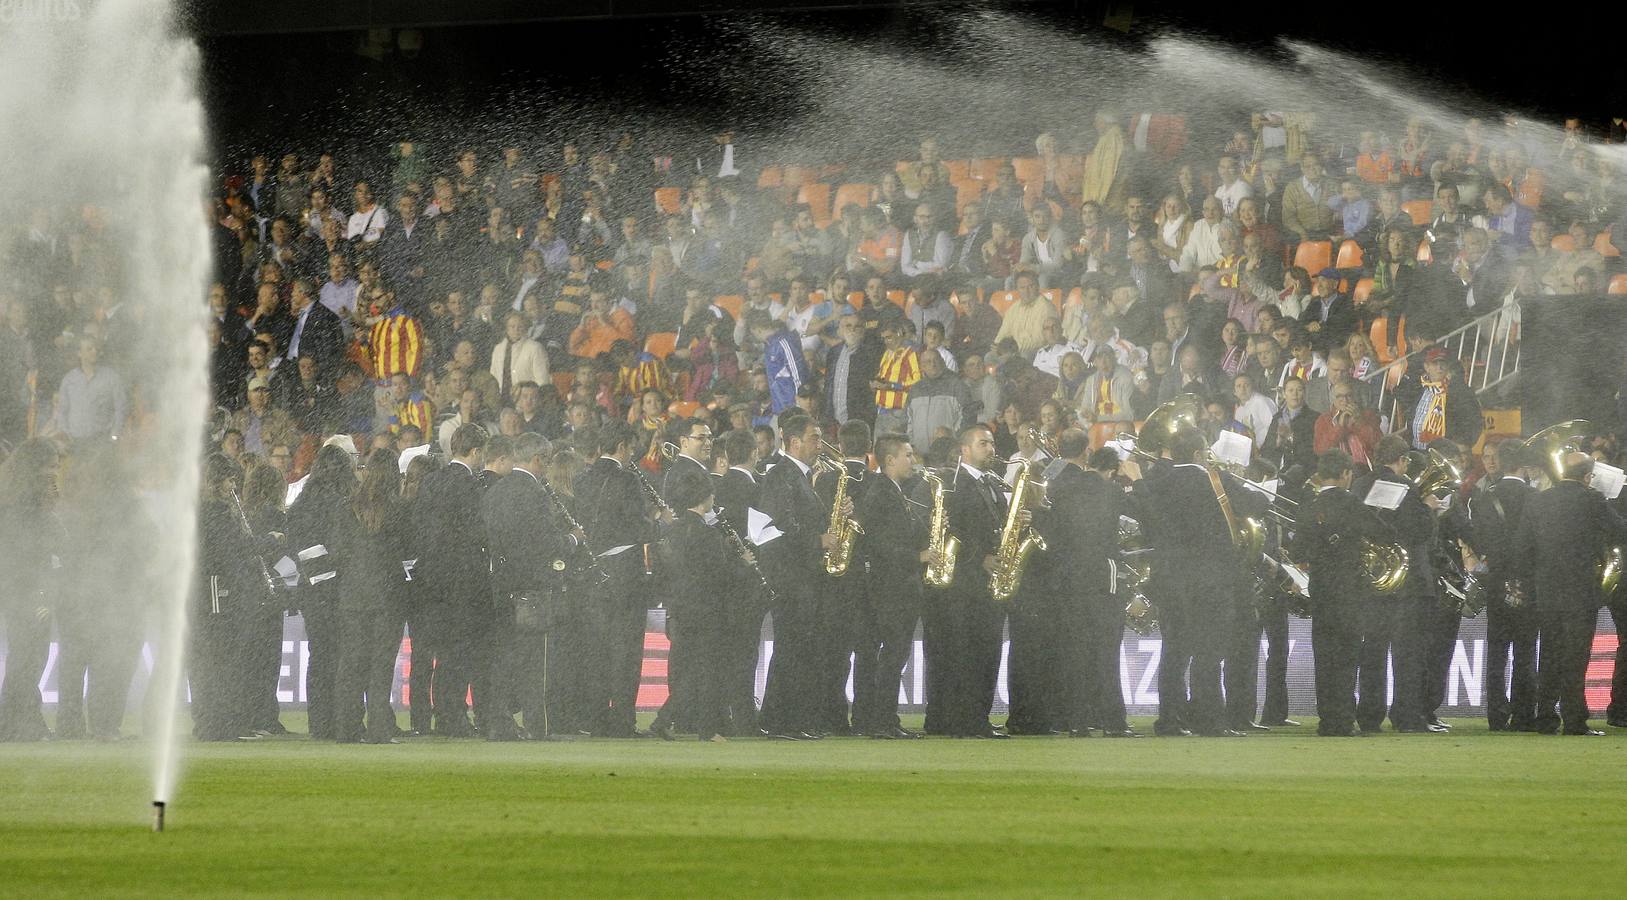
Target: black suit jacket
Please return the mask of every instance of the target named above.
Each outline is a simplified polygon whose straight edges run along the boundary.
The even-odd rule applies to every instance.
[[[984,595],[988,593],[988,574],[982,567],[983,560],[996,552],[1008,509],[1005,493],[992,490],[987,481],[996,479],[991,472],[984,479],[972,475],[964,465],[957,464],[950,479],[946,508],[950,532],[956,536],[960,544],[954,576],[954,588]]]
[[[1110,587],[1110,568],[1118,553],[1118,524],[1124,505],[1124,491],[1098,473],[1085,470],[1071,462],[1048,479],[1046,494],[1050,508],[1036,512],[1036,526],[1047,542],[1047,552],[1041,557],[1049,563],[1043,568],[1053,590],[1092,597],[1104,594]]]
[[[1339,488],[1332,488],[1316,494],[1303,504],[1295,525],[1293,548],[1294,557],[1308,565],[1311,601],[1320,604],[1339,602],[1365,589],[1366,583],[1359,563],[1362,539],[1384,542],[1389,540],[1378,520],[1357,495]]]
[[[732,467],[722,477],[716,487],[714,502],[723,521],[744,538],[748,532],[748,508],[758,508],[761,480],[757,475]]]
[[[673,501],[673,492],[678,480],[686,471],[695,473],[710,479],[713,475],[708,468],[700,462],[684,456],[676,456],[664,471],[660,491],[662,497],[671,505],[678,508]]]
[[[575,478],[574,487],[577,507],[586,514],[579,518],[594,550],[599,553],[621,546],[634,545],[632,549],[601,559],[601,566],[614,577],[634,577],[644,572],[641,546],[653,538],[653,528],[646,516],[647,502],[635,474],[608,457],[600,457]]]
[[[291,344],[293,334],[297,330],[299,337],[298,356],[312,356],[323,370],[332,370],[342,359],[346,345],[342,324],[337,315],[314,299],[302,330],[298,328],[298,319],[294,319],[296,328],[289,333],[290,344],[284,347],[290,361],[296,359]]]
[[[481,489],[477,476],[461,463],[453,462],[427,475],[421,485],[413,510],[413,517],[418,528],[419,562],[418,570],[431,591],[441,599],[465,602],[487,597],[490,570],[488,561],[486,528],[481,512]]]
[[[1357,330],[1359,324],[1354,304],[1349,295],[1339,294],[1329,307],[1325,322],[1322,317],[1320,300],[1308,299],[1299,319],[1302,325],[1320,323],[1320,328],[1311,334],[1313,346],[1317,351],[1325,355],[1332,346],[1342,346],[1349,335]]]
[[[1494,582],[1521,577],[1520,554],[1517,538],[1525,507],[1535,490],[1521,478],[1503,477],[1476,492],[1468,504],[1473,549],[1487,562]]]
[[[870,385],[879,370],[880,362],[885,350],[883,343],[874,333],[867,333],[853,353],[849,363],[847,379],[847,411],[850,419],[859,419],[873,425],[876,417],[875,391]],[[836,406],[834,394],[835,384],[832,374],[844,346],[840,344],[827,351],[825,397],[830,410],[834,413]]]
[[[788,584],[807,579],[822,568],[822,550],[820,538],[828,529],[829,510],[814,491],[809,479],[789,457],[778,453],[764,478],[760,498],[762,511],[770,517],[782,536],[762,546],[761,559],[769,576]]]
[[[917,591],[921,585],[922,566],[919,555],[927,546],[930,509],[920,509],[891,478],[879,473],[870,473],[861,499],[856,500],[856,517],[865,531],[859,539],[858,554],[869,563],[872,599],[884,600],[896,594]]]
[[[1364,501],[1376,480],[1405,485],[1408,490],[1400,505],[1395,510],[1373,509],[1379,521],[1388,526],[1389,532],[1384,540],[1400,543],[1407,551],[1409,558],[1409,574],[1403,590],[1409,593],[1433,593],[1435,584],[1435,572],[1431,562],[1430,549],[1435,533],[1434,513],[1424,504],[1417,491],[1407,479],[1384,468],[1358,477],[1351,491],[1357,499]]]
[[[679,510],[667,537],[674,562],[669,602],[676,616],[702,616],[721,612],[728,593],[719,589],[724,574],[735,570],[738,564],[720,529],[706,524],[702,516],[690,510]]]
[[[1203,579],[1206,572],[1212,577],[1217,564],[1235,560],[1235,550],[1225,516],[1217,500],[1209,478],[1202,467],[1172,464],[1156,477],[1150,475],[1136,485],[1130,496],[1130,502],[1147,542],[1156,552],[1157,567],[1168,566],[1169,575]]]
[[[1291,425],[1284,427],[1283,410],[1279,409],[1268,431],[1263,450],[1271,462],[1277,465],[1280,472],[1285,472],[1293,466],[1301,466],[1307,476],[1313,473],[1317,458],[1314,447],[1315,423],[1319,414],[1306,405],[1292,421]]]
[[[1532,495],[1525,504],[1518,531],[1517,544],[1522,554],[1522,568],[1534,585],[1534,603],[1550,609],[1596,609],[1603,603],[1597,567],[1609,547],[1627,542],[1627,526],[1602,495],[1577,481],[1562,481],[1545,491]]]
[[[559,522],[538,479],[525,470],[516,468],[495,482],[484,494],[482,511],[492,562],[492,583],[494,592],[499,595],[556,588],[564,573],[553,568],[553,561],[566,559],[572,546],[571,537],[559,529]]]

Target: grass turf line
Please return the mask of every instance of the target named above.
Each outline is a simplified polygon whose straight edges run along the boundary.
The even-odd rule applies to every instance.
[[[239,745],[190,745],[165,835],[148,833],[148,747],[132,744],[6,745],[0,757],[0,893],[17,896],[258,895],[637,895],[1072,894],[1419,895],[1597,894],[1604,884],[1598,863],[1627,831],[1616,778],[1618,741],[1486,733],[1483,723],[1459,719],[1453,734],[1317,740],[1313,725],[1241,739],[1061,739],[775,742],[579,741],[528,745],[418,738],[395,747],[342,746],[289,738]]]

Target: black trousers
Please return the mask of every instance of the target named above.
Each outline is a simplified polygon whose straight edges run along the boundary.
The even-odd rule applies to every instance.
[[[38,688],[49,658],[50,620],[39,618],[33,603],[26,599],[20,602],[13,599],[4,610],[5,616],[6,652],[4,678],[0,683],[0,741],[37,740],[45,738],[48,732],[41,710],[42,697]]]
[[[817,590],[822,586],[812,568],[800,573],[778,571],[770,576],[778,598],[771,609],[774,641],[761,713],[762,727],[774,734],[819,730],[821,725],[816,705],[819,628]]]
[[[1223,680],[1227,728],[1240,729],[1254,723],[1258,700],[1259,639],[1262,620],[1251,589],[1242,593],[1234,608],[1232,638],[1229,642],[1223,666]]]
[[[1062,716],[1057,727],[1076,731],[1091,727],[1112,731],[1122,731],[1128,728],[1122,685],[1121,650],[1124,632],[1124,605],[1120,595],[1097,588],[1067,598],[1061,615],[1063,641],[1060,670],[1065,681]]]
[[[852,728],[860,733],[879,733],[898,729],[901,724],[897,711],[900,682],[903,670],[912,653],[916,622],[919,618],[923,587],[918,578],[904,579],[879,577],[871,572],[869,590],[862,609],[861,625],[854,665],[854,697],[852,711]]]
[[[1421,712],[1426,719],[1436,715],[1440,707],[1444,705],[1449,686],[1450,668],[1462,619],[1459,609],[1446,606],[1440,593],[1436,593],[1434,605],[1425,607],[1422,614],[1423,644]]]
[[[250,718],[256,730],[281,731],[280,706],[277,696],[283,657],[283,638],[285,610],[278,606],[269,605],[254,611],[251,622],[247,662],[251,670]]]
[[[997,604],[988,594],[986,578],[967,579],[957,576],[954,584],[942,593],[947,607],[941,622],[939,646],[929,664],[929,678],[933,667],[942,662],[941,687],[945,703],[944,714],[937,723],[945,734],[962,736],[986,733],[991,727],[989,717],[995,697],[1007,604]]]
[[[370,741],[382,742],[391,738],[396,730],[395,715],[390,695],[402,633],[403,617],[398,610],[391,607],[362,610],[344,610],[339,613],[340,640],[335,702],[334,738],[340,741],[355,741],[365,737]]]
[[[1623,633],[1627,626],[1627,600],[1617,600],[1608,606],[1618,638],[1618,642],[1613,665],[1610,700],[1607,709],[1607,718],[1611,723],[1627,721],[1627,633]]]
[[[475,726],[485,730],[490,726],[502,726],[501,718],[513,724],[504,699],[494,691],[495,626],[493,599],[485,590],[478,588],[468,594],[441,594],[433,610],[441,638],[433,695],[435,729],[454,736],[468,734],[470,726],[468,715],[472,699]]]
[[[927,734],[944,735],[949,734],[948,723],[953,719],[952,700],[949,694],[952,658],[946,650],[954,632],[950,622],[951,608],[950,589],[922,587],[920,616],[922,629],[925,703],[924,730]]]
[[[1422,728],[1430,711],[1425,707],[1429,694],[1426,681],[1430,643],[1430,626],[1437,607],[1432,584],[1407,593],[1399,599],[1391,639],[1394,687],[1388,715],[1392,726],[1398,729]]]
[[[727,637],[727,679],[725,689],[731,714],[732,734],[745,735],[755,732],[758,726],[757,670],[759,663],[764,619],[767,612],[767,602],[760,587],[754,583],[731,597],[732,603],[725,626]]]
[[[534,738],[575,733],[576,729],[566,708],[571,698],[563,680],[567,659],[563,652],[565,611],[561,609],[556,613],[547,614],[546,628],[499,627],[497,671],[494,690],[502,694],[508,708],[518,713],[527,732]],[[564,595],[556,595],[547,601],[564,604]]]
[[[647,610],[639,581],[642,576],[624,578],[614,576],[598,589],[602,602],[593,629],[599,633],[597,661],[593,668],[602,679],[593,705],[598,721],[593,727],[595,733],[607,736],[629,737],[634,734],[636,725],[636,707],[642,671]]]
[[[1590,658],[1598,614],[1593,608],[1570,606],[1551,606],[1540,609],[1541,643],[1538,670],[1537,710],[1535,726],[1540,732],[1559,728],[1568,733],[1587,730],[1589,710],[1585,694],[1586,669]]]
[[[1039,734],[1067,728],[1065,681],[1062,662],[1065,650],[1064,607],[1061,596],[1046,587],[1025,585],[1019,592],[1009,614],[1010,644],[1007,661],[1009,703],[1008,728],[1015,733]]]
[[[1164,642],[1158,673],[1160,708],[1154,730],[1166,732],[1183,727],[1198,733],[1212,733],[1221,729],[1226,719],[1221,680],[1221,660],[1233,631],[1234,582],[1217,583],[1212,573],[1172,572],[1158,580],[1157,601]]]
[[[1488,590],[1486,659],[1485,663],[1487,720],[1491,729],[1527,730],[1534,727],[1536,714],[1537,661],[1536,654],[1538,628],[1536,614],[1527,604],[1511,608],[1506,601],[1501,579],[1494,578]]]
[[[1288,598],[1276,593],[1261,617],[1260,626],[1266,638],[1267,646],[1265,668],[1265,694],[1259,719],[1266,725],[1278,724],[1288,719],[1287,673],[1289,652],[1289,623]]]
[[[407,688],[411,730],[428,735],[433,727],[434,694],[437,669],[437,653],[442,637],[436,632],[439,623],[432,604],[421,590],[409,589],[406,593],[406,623],[411,649]]]
[[[1358,659],[1358,676],[1359,698],[1356,709],[1357,724],[1364,732],[1376,732],[1380,730],[1388,712],[1389,702],[1388,695],[1391,646],[1406,600],[1392,596],[1371,596],[1361,606],[1361,641]]]
[[[673,718],[684,722],[686,731],[692,731],[704,739],[727,733],[730,723],[727,695],[729,668],[727,619],[720,609],[684,609],[680,615],[667,619],[673,648],[684,661],[685,673],[669,696],[669,706],[674,708]]]
[[[600,714],[596,702],[599,690],[599,673],[592,668],[596,651],[593,641],[596,632],[592,625],[592,595],[587,589],[568,591],[564,596],[560,621],[547,632],[546,664],[542,671],[546,678],[547,733],[562,734],[592,731],[599,723]],[[525,726],[535,735],[537,731],[528,712]],[[525,709],[522,687],[521,709]]]
[[[1358,709],[1355,693],[1362,657],[1364,632],[1372,628],[1376,615],[1370,595],[1350,582],[1326,582],[1318,580],[1310,588],[1314,604],[1311,633],[1319,735],[1347,735],[1356,727]],[[1372,665],[1380,677],[1377,687],[1372,687],[1374,697],[1383,699],[1383,666],[1381,661]],[[1382,703],[1375,710],[1370,701],[1368,709],[1369,722],[1381,723],[1384,715]],[[1367,699],[1367,687],[1362,694]]]
[[[847,688],[861,629],[865,600],[865,574],[855,562],[844,575],[838,577],[822,576],[825,583],[818,595],[816,612],[818,633],[817,653],[814,663],[813,715],[822,731],[840,732],[849,727],[849,702]]]
[[[246,698],[248,693],[247,668],[243,665],[246,625],[244,614],[231,612],[211,613],[206,609],[201,613],[195,614],[189,644],[187,677],[191,698],[190,711],[194,723],[193,736],[200,741],[232,740],[252,730]]]
[[[302,612],[308,645],[308,656],[306,672],[306,693],[309,733],[313,739],[331,740],[335,738],[335,705],[341,637],[340,619],[334,592],[324,592],[303,605]]]

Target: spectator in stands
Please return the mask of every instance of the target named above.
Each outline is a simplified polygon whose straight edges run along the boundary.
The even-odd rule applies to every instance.
[[[1225,255],[1221,239],[1222,229],[1227,226],[1224,219],[1222,206],[1218,198],[1208,197],[1202,201],[1202,218],[1193,222],[1182,249],[1179,261],[1181,271],[1190,275],[1198,272],[1200,268],[1214,265]]]
[[[1014,167],[1009,163],[1003,163],[996,169],[994,183],[981,197],[981,219],[989,223],[1002,222],[1013,232],[1021,231],[1027,226],[1029,219],[1025,204],[1024,188],[1017,179]]]
[[[847,270],[862,277],[877,276],[887,279],[894,275],[898,268],[901,237],[898,229],[887,222],[881,210],[875,207],[867,207],[860,215],[860,239],[857,245],[848,255],[846,266]]]
[[[355,210],[348,219],[345,238],[359,244],[374,244],[381,239],[389,222],[388,213],[375,202],[370,185],[365,181],[358,181],[354,188]]]
[[[981,247],[988,241],[989,227],[980,206],[974,202],[966,204],[962,210],[958,233],[952,240],[953,244],[949,275],[954,283],[965,286],[967,290],[982,289],[998,289],[1003,285],[1003,281],[990,285],[983,283],[982,278],[986,270]]]
[[[693,368],[692,376],[685,392],[685,400],[700,401],[719,391],[727,391],[739,379],[738,352],[732,340],[732,330],[723,320],[707,318],[702,332],[688,351],[688,358]]]
[[[1164,332],[1162,317],[1163,305],[1143,298],[1133,281],[1125,281],[1115,285],[1110,296],[1111,313],[1117,322],[1120,336],[1137,347],[1146,348]]]
[[[74,441],[84,442],[114,440],[122,433],[126,423],[128,401],[127,390],[121,375],[110,367],[99,365],[101,349],[97,339],[87,335],[78,339],[78,366],[63,376],[58,389],[53,424],[59,433]]]
[[[1461,446],[1472,447],[1478,439],[1483,426],[1481,407],[1472,387],[1464,382],[1456,360],[1449,358],[1444,348],[1436,346],[1425,351],[1423,376],[1410,375],[1405,377],[1397,388],[1398,397],[1416,397],[1415,402],[1402,406],[1410,411],[1408,425],[1413,447],[1425,450],[1432,441],[1445,437]]]
[[[1154,239],[1151,235],[1152,229],[1147,227],[1146,234],[1139,234],[1129,239],[1126,246],[1129,261],[1128,277],[1135,285],[1141,300],[1156,308],[1162,308],[1165,304],[1182,296],[1183,287],[1154,249]]]
[[[347,338],[353,334],[358,314],[357,292],[359,283],[351,276],[348,258],[342,254],[335,254],[327,258],[327,270],[328,278],[319,291],[320,302],[340,319]]]
[[[1317,418],[1314,430],[1314,449],[1318,455],[1332,449],[1340,449],[1350,454],[1357,466],[1372,465],[1372,454],[1382,436],[1380,419],[1374,410],[1362,406],[1355,384],[1347,381],[1335,385],[1331,392],[1332,408]]]
[[[901,321],[884,324],[882,332],[884,347],[875,378],[871,382],[877,412],[874,430],[878,433],[907,433],[909,389],[921,378],[919,355],[906,339],[909,326]]]
[[[1085,161],[1080,202],[1094,202],[1100,204],[1106,212],[1115,216],[1122,213],[1132,177],[1133,166],[1131,148],[1127,144],[1117,110],[1105,107],[1097,111],[1094,121],[1097,140]]]
[[[790,330],[801,339],[804,355],[810,359],[817,359],[822,356],[828,343],[837,341],[836,330],[839,308],[846,305],[845,301],[839,304],[828,298],[817,298],[810,293],[807,279],[799,275],[790,280],[783,318]]]
[[[1301,325],[1311,334],[1313,343],[1320,352],[1326,353],[1329,348],[1340,345],[1356,329],[1358,322],[1353,300],[1339,291],[1340,275],[1337,269],[1329,267],[1317,273],[1312,293],[1300,318]]]
[[[909,290],[906,316],[912,327],[912,337],[918,341],[924,341],[927,324],[934,323],[939,325],[947,339],[953,339],[957,323],[956,311],[949,298],[949,285],[941,278],[922,278]]]
[[[434,424],[435,413],[433,405],[418,387],[413,378],[404,372],[397,372],[390,379],[389,414],[374,431],[399,434],[406,425],[416,428],[422,434],[430,433]]]
[[[1195,345],[1186,344],[1177,352],[1176,367],[1160,384],[1157,399],[1158,404],[1167,402],[1182,394],[1192,394],[1200,396],[1208,396],[1214,392],[1212,380],[1205,370],[1201,354]]]
[[[1015,236],[1015,232],[1003,221],[996,220],[990,224],[987,234],[987,240],[982,243],[979,250],[984,278],[977,283],[979,290],[1007,289],[1021,261],[1023,241]]]
[[[873,424],[877,407],[873,384],[885,348],[881,337],[865,330],[862,318],[850,307],[844,307],[837,327],[841,342],[829,350],[825,358],[825,383],[827,407],[839,425],[855,419]]]
[[[540,343],[526,337],[526,320],[520,313],[510,312],[505,319],[505,339],[497,344],[491,352],[489,372],[498,381],[500,398],[504,401],[512,401],[516,385],[525,382],[544,384],[550,383],[548,354]]]
[[[556,392],[550,386],[546,389],[540,384],[528,381],[521,381],[517,389],[517,395],[514,407],[518,417],[518,425],[521,433],[527,432],[540,434],[551,439],[558,436],[562,418],[562,412]]]
[[[974,421],[970,416],[971,401],[965,386],[958,376],[946,369],[940,356],[934,353],[919,355],[921,370],[921,378],[909,388],[907,409],[908,431],[912,442],[927,445],[944,429],[954,436]]]
[[[1459,190],[1454,184],[1446,184],[1439,187],[1435,193],[1434,216],[1428,228],[1429,232],[1435,236],[1430,240],[1440,240],[1444,235],[1452,234],[1469,225],[1469,217],[1460,209]]]
[[[1224,215],[1229,218],[1236,216],[1241,200],[1253,197],[1253,186],[1240,177],[1240,167],[1236,156],[1228,154],[1220,157],[1217,166],[1219,182],[1214,194],[1221,202]]]
[[[983,357],[977,354],[971,354],[964,357],[964,364],[961,371],[972,405],[970,413],[974,421],[988,422],[994,418],[1002,407],[1003,397],[1002,385],[999,379],[993,376]]]
[[[1064,339],[1059,319],[1051,318],[1044,323],[1042,332],[1044,337],[1043,346],[1035,354],[1033,364],[1036,369],[1049,375],[1060,376],[1061,360],[1069,354],[1077,354],[1083,359],[1086,348]]]
[[[1341,181],[1339,193],[1327,201],[1330,208],[1339,215],[1332,238],[1336,243],[1347,239],[1366,243],[1374,211],[1373,202],[1366,198],[1361,180],[1355,177],[1347,177]]]
[[[949,270],[953,257],[953,245],[948,232],[937,227],[935,207],[929,202],[923,202],[917,205],[913,215],[913,226],[903,237],[900,264],[899,268],[902,275],[913,282],[925,276],[941,277]]]
[[[996,343],[1007,337],[1015,339],[1019,352],[1026,358],[1030,358],[1045,345],[1044,327],[1049,320],[1057,317],[1056,311],[1048,299],[1041,294],[1039,277],[1032,271],[1023,271],[1014,276],[1017,298],[1015,303],[1006,311],[1001,326],[994,339]]]
[[[755,341],[747,324],[748,317],[754,312],[762,312],[775,321],[784,319],[789,308],[781,298],[768,292],[766,279],[755,273],[745,279],[743,300],[740,319],[735,326],[735,343],[750,356],[760,352],[762,346]]]
[[[1257,452],[1264,447],[1271,423],[1276,413],[1276,403],[1258,391],[1253,375],[1245,371],[1234,378],[1232,384],[1232,396],[1235,404],[1233,418],[1245,426]]]
[[[993,345],[1004,324],[1002,317],[989,303],[985,294],[980,290],[970,290],[963,293],[960,298],[963,314],[958,318],[951,347],[957,356],[963,359],[970,354],[986,355]]]
[[[1226,319],[1220,330],[1220,339],[1221,347],[1218,356],[1217,368],[1224,381],[1229,382],[1231,377],[1243,371],[1251,362],[1249,333],[1240,322],[1234,319]]]
[[[1496,239],[1496,244],[1511,255],[1531,246],[1530,234],[1532,215],[1530,210],[1515,203],[1506,186],[1494,183],[1483,192],[1482,199],[1486,215],[1475,219],[1476,227],[1483,228]]]
[[[287,412],[271,405],[271,388],[264,378],[256,377],[249,381],[247,406],[235,412],[228,421],[229,427],[238,431],[242,436],[245,453],[264,454],[272,447],[281,444],[290,445],[296,441],[296,430]]]
[[[1512,287],[1512,273],[1499,254],[1492,251],[1490,236],[1483,229],[1469,228],[1462,233],[1462,249],[1450,263],[1450,275],[1439,279],[1442,287],[1435,304],[1410,314],[1414,331],[1426,331],[1432,334],[1445,334],[1474,318],[1494,311],[1501,307]]]
[[[1284,228],[1301,241],[1327,239],[1337,229],[1337,219],[1334,209],[1329,205],[1337,189],[1332,181],[1326,178],[1319,159],[1314,153],[1303,153],[1300,158],[1301,178],[1285,186],[1282,201],[1282,219]]]
[[[1119,365],[1117,355],[1113,348],[1104,345],[1092,350],[1091,361],[1094,370],[1080,390],[1077,413],[1082,421],[1096,425],[1118,424],[1127,425],[1134,422],[1134,378],[1128,369]]]
[[[1308,333],[1299,328],[1292,328],[1288,346],[1290,358],[1278,383],[1269,387],[1280,388],[1290,378],[1296,378],[1304,382],[1326,375],[1326,364],[1322,356],[1314,350],[1313,344]]]
[[[1014,270],[1018,273],[1032,273],[1037,276],[1039,288],[1046,289],[1061,285],[1072,267],[1073,251],[1067,234],[1054,223],[1051,209],[1045,204],[1037,204],[1030,214],[1030,229],[1022,240],[1020,255]],[[1016,274],[1008,279],[1008,289],[1015,287]]]
[[[633,318],[624,310],[614,307],[604,282],[596,280],[589,293],[589,310],[583,314],[581,322],[570,336],[569,345],[570,353],[579,358],[593,359],[607,352],[616,340],[633,341],[635,334]]]
[[[753,310],[744,314],[743,318],[755,340],[763,349],[763,362],[768,381],[772,415],[777,415],[795,404],[798,389],[812,380],[812,375],[803,355],[799,338],[790,331],[783,320],[774,318],[762,310]]]
[[[322,369],[327,370],[338,363],[346,344],[344,330],[337,315],[317,302],[317,295],[311,282],[302,277],[293,281],[290,294],[291,309],[294,323],[285,355],[285,359],[297,361],[305,357],[313,358]]]
[[[1389,150],[1380,146],[1375,131],[1363,130],[1358,137],[1355,173],[1362,181],[1375,186],[1386,185],[1400,180],[1395,170],[1395,164]]]
[[[1542,287],[1550,293],[1563,295],[1568,294],[1595,293],[1597,288],[1585,292],[1577,289],[1577,276],[1584,268],[1596,274],[1606,270],[1606,260],[1593,246],[1592,235],[1587,225],[1580,221],[1573,221],[1568,231],[1574,249],[1561,253],[1540,277]],[[1540,222],[1534,222],[1531,232],[1534,246],[1539,232]],[[1533,246],[1529,253],[1540,253],[1543,247]],[[1553,253],[1551,245],[1548,252]]]
[[[492,432],[497,431],[497,423],[487,416],[478,391],[466,388],[461,394],[457,405],[452,415],[443,419],[436,431],[436,442],[443,453],[450,454],[451,438],[458,428],[465,424],[478,424]]]

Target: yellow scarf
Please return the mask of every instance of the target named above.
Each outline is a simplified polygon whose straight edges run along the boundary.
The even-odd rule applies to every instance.
[[[1446,425],[1447,382],[1426,381],[1422,382],[1424,389],[1434,391],[1427,409],[1424,414],[1420,428],[1420,440],[1424,442],[1444,436]]]

